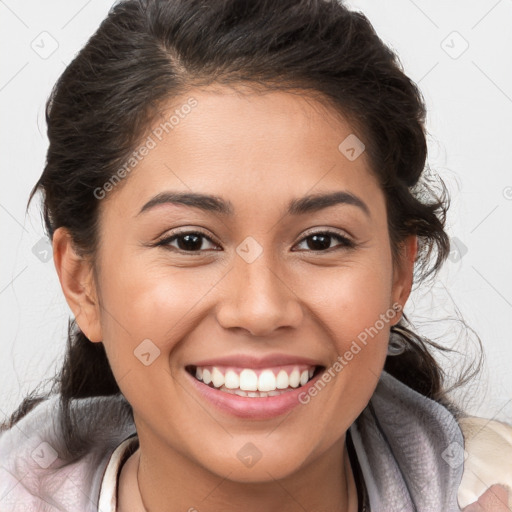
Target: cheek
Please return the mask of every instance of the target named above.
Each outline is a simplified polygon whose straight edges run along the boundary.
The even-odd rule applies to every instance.
[[[358,416],[370,400],[385,362],[391,317],[396,315],[391,308],[391,267],[388,260],[367,254],[363,257],[356,258],[334,268],[311,267],[307,273],[303,273],[294,290],[300,290],[301,297],[307,297],[307,304],[315,323],[315,330],[322,341],[322,348],[329,351],[330,363],[320,381],[301,398],[302,404],[312,412],[308,415],[315,420],[308,426],[312,439],[322,439],[316,449],[320,451],[329,449]]]
[[[360,333],[373,326],[379,319],[381,314],[389,312],[392,304],[391,267],[390,261],[367,254],[364,258],[354,259],[350,261],[346,260],[342,265],[330,268],[312,266],[300,276],[296,276],[296,283],[294,287],[307,304],[329,329],[331,336],[341,344],[339,348],[343,348],[343,344],[350,340],[355,339]]]
[[[214,274],[198,268],[174,268],[162,262],[148,264],[147,260],[133,257],[124,261],[119,258],[103,279],[101,288],[102,308],[101,316],[103,336],[105,347],[110,356],[112,368],[122,375],[129,370],[141,371],[139,353],[150,352],[154,368],[165,364],[163,355],[171,351],[180,339],[184,338],[199,322],[198,316],[202,312],[201,302],[211,291],[222,275],[222,271],[218,268]]]
[[[354,397],[361,396],[360,402],[370,398],[386,358],[390,327],[395,320],[397,313],[392,309],[391,260],[375,257],[349,262],[345,265],[330,269],[320,268],[308,270],[308,276],[300,281],[301,296],[308,297],[307,302],[317,322],[323,330],[323,339],[330,339],[332,354],[332,375],[344,375],[341,379],[335,378],[335,386],[341,386]]]
[[[161,406],[158,395],[167,396],[171,404],[174,395],[172,391],[173,385],[172,371],[167,355],[175,346],[193,327],[187,314],[197,301],[195,293],[185,293],[181,288],[183,279],[158,278],[150,272],[139,274],[132,272],[130,279],[124,279],[122,272],[112,277],[105,289],[104,299],[109,313],[103,314],[104,345],[111,368],[121,391],[138,409],[158,410]]]

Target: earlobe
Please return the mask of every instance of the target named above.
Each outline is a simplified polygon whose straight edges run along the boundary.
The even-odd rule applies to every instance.
[[[99,305],[91,264],[88,260],[77,254],[69,230],[61,227],[54,232],[53,239],[53,259],[60,283],[67,302],[75,317],[77,324],[90,341],[95,342],[102,341]]]
[[[399,305],[399,310],[402,311],[407,301],[411,291],[413,282],[413,278],[414,264],[417,256],[418,244],[416,235],[409,235],[404,241],[401,247],[399,261],[394,264],[393,287],[392,295],[393,299],[393,305]],[[397,320],[393,324],[397,323],[401,317],[401,314]]]

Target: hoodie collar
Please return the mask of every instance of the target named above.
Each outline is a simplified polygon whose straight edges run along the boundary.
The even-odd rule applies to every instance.
[[[457,492],[462,478],[464,457],[464,441],[461,429],[453,415],[442,405],[418,393],[383,370],[380,376],[378,384],[366,407],[349,429],[368,493],[371,512],[388,512],[392,510],[423,512],[461,512],[457,500]]]

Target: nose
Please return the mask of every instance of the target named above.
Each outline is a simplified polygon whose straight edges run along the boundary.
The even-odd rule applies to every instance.
[[[271,268],[271,259],[264,257],[265,251],[260,257],[249,264],[241,258],[236,257],[235,266],[228,274],[224,280],[224,286],[221,292],[224,295],[217,308],[217,319],[220,325],[226,329],[242,329],[254,336],[268,336],[280,328],[288,327],[297,328],[302,320],[303,311],[299,297],[293,289],[293,283],[279,272]]]

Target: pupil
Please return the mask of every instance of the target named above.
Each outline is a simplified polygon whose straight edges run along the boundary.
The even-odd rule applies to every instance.
[[[201,248],[201,237],[195,234],[182,235],[182,236],[178,238],[178,245],[180,249],[185,250],[192,250]],[[185,241],[185,244],[180,242]],[[190,242],[192,238],[194,241]]]
[[[315,250],[319,250],[329,248],[330,244],[330,235],[315,234],[317,235],[312,235],[308,240],[308,245],[310,249]],[[323,243],[321,242],[318,244],[319,239],[324,241]],[[309,243],[309,241],[313,241],[313,244]],[[315,248],[315,243],[317,243],[317,245]]]

